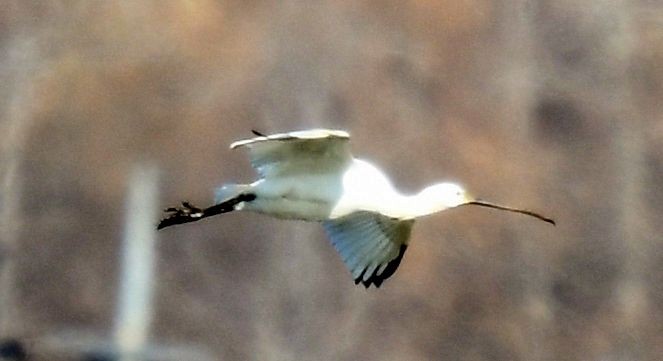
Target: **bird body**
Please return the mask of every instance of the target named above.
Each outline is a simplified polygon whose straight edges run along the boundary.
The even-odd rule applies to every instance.
[[[357,283],[361,282],[367,287],[373,284],[377,287],[396,270],[408,245],[411,230],[416,218],[465,204],[473,204],[528,214],[549,222],[553,221],[534,213],[474,200],[459,186],[453,183],[441,183],[428,187],[414,195],[404,195],[397,191],[383,172],[369,162],[352,157],[349,147],[349,133],[338,130],[314,129],[266,136],[256,132],[257,137],[232,143],[231,148],[248,148],[252,166],[257,170],[260,179],[250,184],[228,184],[216,189],[214,206],[202,209],[183,203],[184,208],[168,208],[172,213],[159,224],[159,229],[177,224],[195,221],[212,215],[236,210],[257,212],[279,218],[321,222],[328,236]]]
[[[229,198],[227,189],[240,189],[256,194],[256,200],[239,206],[241,210],[251,211],[265,214],[279,218],[312,221],[322,221],[338,218],[359,211],[384,212],[385,215],[395,218],[400,218],[395,210],[389,211],[387,205],[392,205],[397,201],[401,202],[402,198],[391,185],[388,180],[376,167],[365,161],[357,159],[353,159],[342,172],[331,172],[308,175],[271,177],[267,179],[262,179],[243,187],[235,185],[226,185],[217,191],[216,203],[220,203]]]

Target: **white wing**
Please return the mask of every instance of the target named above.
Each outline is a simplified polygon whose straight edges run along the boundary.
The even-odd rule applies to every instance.
[[[353,213],[347,216],[331,220],[324,221],[323,225],[332,243],[341,256],[343,261],[352,274],[356,285],[361,281],[367,289],[372,282],[378,288],[382,282],[393,274],[399,265],[405,251],[414,221],[409,219],[404,221],[391,218],[376,213],[363,211]]]
[[[231,149],[245,146],[249,148],[251,164],[257,171],[262,178],[266,178],[282,176],[291,176],[303,173],[310,174],[335,172],[344,169],[352,159],[349,148],[349,135],[346,131],[321,129],[308,130],[283,133],[266,136],[260,136],[250,139],[237,141],[231,144]]]

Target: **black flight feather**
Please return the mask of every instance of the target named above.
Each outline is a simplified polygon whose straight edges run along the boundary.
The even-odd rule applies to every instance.
[[[355,284],[359,284],[360,282],[367,288],[372,284],[374,284],[376,288],[379,288],[384,281],[393,275],[399,266],[407,248],[407,244],[402,244],[400,247],[398,256],[394,259],[389,262],[387,266],[382,273],[378,277],[377,272],[378,267],[370,277],[364,282],[363,277],[365,270],[354,280]]]

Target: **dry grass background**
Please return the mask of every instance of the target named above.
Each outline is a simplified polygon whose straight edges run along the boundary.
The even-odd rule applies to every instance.
[[[249,136],[252,127],[266,133],[313,127],[342,128],[352,132],[354,153],[380,165],[402,189],[412,191],[439,179],[457,180],[486,199],[537,209],[557,217],[558,228],[525,218],[481,209],[458,209],[417,222],[410,247],[399,271],[378,290],[356,287],[319,226],[298,222],[284,222],[250,214],[235,214],[159,233],[157,299],[152,337],[155,342],[193,345],[221,359],[294,360],[660,360],[663,353],[663,112],[663,7],[658,1],[626,0],[303,1],[34,1],[4,0],[0,10],[0,160],[1,291],[0,336],[25,339],[36,360],[70,359],[40,349],[39,339],[65,330],[80,329],[107,335],[113,320],[127,175],[135,162],[149,160],[160,166],[162,207],[185,199],[204,204],[212,201],[212,187],[226,181],[246,181],[254,177],[244,154],[226,149],[231,141]]]

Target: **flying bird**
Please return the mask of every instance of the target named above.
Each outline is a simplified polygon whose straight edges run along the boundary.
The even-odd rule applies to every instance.
[[[446,182],[432,185],[413,195],[405,195],[396,190],[384,173],[371,163],[353,157],[350,152],[348,132],[340,130],[314,129],[267,135],[254,131],[255,138],[233,142],[230,149],[243,148],[248,149],[252,167],[258,172],[259,180],[249,184],[227,184],[215,190],[215,206],[200,208],[184,201],[180,207],[172,207],[165,210],[168,214],[156,228],[162,229],[173,225],[197,221],[214,215],[235,211],[251,211],[285,219],[321,222],[328,237],[352,275],[355,284],[361,283],[367,288],[372,284],[377,288],[396,271],[407,248],[413,224],[417,218],[463,205],[476,205],[529,215],[554,225],[555,221],[531,211],[504,206],[473,198],[458,184]]]

